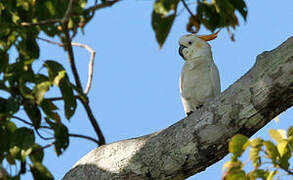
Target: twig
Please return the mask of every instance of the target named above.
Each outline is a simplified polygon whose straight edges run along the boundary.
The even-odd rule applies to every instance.
[[[34,23],[26,22],[22,22],[21,25],[22,26],[26,27],[40,25],[53,24],[61,21],[59,20],[61,19],[48,19],[50,20],[45,20]]]
[[[53,97],[51,98],[46,98],[46,100],[55,101],[59,101],[65,99],[62,97]]]
[[[90,7],[85,10],[86,11],[94,11],[102,8],[109,7],[116,3],[117,2],[121,1],[119,0],[115,0],[111,1],[106,1],[103,3],[99,4],[95,4],[95,5]]]
[[[11,116],[11,118],[18,120],[24,123],[25,124],[29,125],[34,127],[35,126],[31,123],[23,119],[16,116]],[[46,126],[40,126],[40,128],[48,129],[52,129],[50,127]]]
[[[46,145],[39,148],[35,149],[30,153],[33,154],[39,151],[50,147],[55,144],[55,142],[51,142],[53,143],[50,143]]]
[[[100,144],[98,143],[100,142],[95,139],[91,137],[78,134],[76,134],[70,133],[69,136],[72,137],[76,137],[85,139],[90,140],[96,143],[96,144]]]
[[[61,47],[65,46],[61,43],[50,40],[44,38],[38,37],[36,38],[43,41],[44,41],[48,43],[57,45]]]
[[[191,10],[190,9],[185,1],[186,0],[181,0],[181,2],[182,2],[184,6],[192,17],[195,17]]]
[[[88,79],[86,87],[84,91],[84,94],[88,94],[89,91],[91,87],[93,74],[93,68],[95,57],[96,52],[90,47],[88,45],[76,42],[72,42],[71,45],[74,46],[81,47],[87,50],[91,55],[88,67]],[[54,44],[59,46],[61,47],[65,46],[61,43],[57,42],[46,39],[39,37],[36,38],[43,41],[44,41],[48,43]],[[63,98],[62,99],[58,98],[59,99],[52,99],[55,100],[62,100]]]
[[[73,7],[73,1],[75,0],[70,0],[66,11],[64,16],[61,20],[61,23],[64,24],[68,22],[69,18],[69,17],[71,14]]]
[[[19,25],[26,27],[34,26],[39,25],[43,25],[52,24],[60,22],[63,24],[68,21],[71,14],[71,13],[73,6],[73,1],[75,0],[70,0],[68,7],[63,18],[59,19],[53,19],[45,20],[33,23],[31,22],[23,22]],[[92,11],[94,13],[96,10],[111,6],[121,0],[114,0],[112,1],[107,1],[103,3],[99,4],[97,4],[97,1],[96,1],[94,6],[88,7],[90,8],[85,9],[85,11]]]
[[[89,91],[91,87],[93,74],[93,68],[95,56],[96,52],[90,47],[87,45],[79,43],[73,42],[72,43],[73,46],[78,46],[83,48],[87,50],[91,55],[88,67],[88,79],[86,87],[84,91],[84,94],[88,94]]]
[[[51,140],[55,138],[52,137],[45,137],[39,133],[41,132],[38,131],[38,129],[35,129],[36,132],[41,139],[46,140]]]

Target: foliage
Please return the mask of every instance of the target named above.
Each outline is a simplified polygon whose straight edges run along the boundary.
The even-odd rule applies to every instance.
[[[0,0],[0,90],[1,94],[0,101],[0,168],[5,162],[19,171],[14,174],[8,173],[7,179],[17,179],[29,169],[35,179],[53,179],[52,175],[42,162],[45,155],[44,149],[53,145],[58,156],[62,154],[68,146],[70,134],[60,113],[64,113],[65,118],[69,120],[74,114],[79,100],[85,109],[100,141],[87,137],[100,145],[105,143],[103,135],[97,124],[90,108],[87,96],[87,92],[83,92],[75,65],[71,41],[79,31],[83,31],[85,26],[93,18],[96,11],[102,8],[109,7],[120,0],[102,0],[92,1],[92,7],[87,0]],[[201,24],[211,31],[221,27],[234,28],[239,24],[234,11],[238,11],[245,20],[247,12],[244,0],[215,0],[211,2],[200,0],[197,5],[196,15],[191,14],[187,27],[188,31],[199,30]],[[152,16],[152,26],[155,32],[159,45],[163,45],[177,16],[178,4],[186,2],[178,0],[156,0]],[[49,38],[59,39],[61,43],[54,43],[65,49],[75,81],[69,79],[68,72],[61,63],[61,59],[56,60],[49,58],[39,60],[41,49],[39,45],[40,35]],[[57,87],[60,91],[60,97],[49,97],[48,92],[52,91],[52,87]],[[44,128],[52,133],[52,137],[44,137],[41,133]],[[37,136],[49,143],[42,145],[35,140]],[[64,105],[62,109],[56,105],[56,100],[62,101]],[[40,69],[35,68],[34,64],[42,64]],[[16,55],[11,54],[16,49]],[[80,134],[74,137],[82,137]]]
[[[196,14],[193,14],[188,7],[185,1],[181,0],[182,2],[189,11],[190,15],[189,21],[186,26],[187,32],[197,33],[203,24],[206,29],[213,31],[218,28],[222,28],[226,27],[230,34],[230,26],[234,29],[239,25],[239,22],[236,13],[238,11],[245,21],[247,17],[247,10],[246,3],[242,0],[214,0],[210,1],[204,0],[197,0]],[[154,9],[152,15],[152,26],[156,34],[156,38],[160,46],[162,46],[166,39],[174,21],[178,14],[177,11],[180,0],[156,0],[154,4]],[[231,35],[231,39],[233,40],[235,36]],[[193,2],[192,0],[187,2]]]
[[[231,161],[226,162],[223,168],[226,169],[223,179],[228,180],[256,180],[254,179],[272,180],[283,171],[285,174],[293,177],[293,172],[291,167],[290,169],[290,160],[292,156],[293,150],[293,127],[290,127],[287,132],[283,130],[269,130],[269,135],[275,142],[258,138],[250,140],[245,136],[240,134],[235,135],[229,142],[229,151],[231,154]],[[247,163],[243,163],[239,158],[242,156],[245,151],[249,151],[249,159],[253,167],[253,170],[247,173],[244,168]]]
[[[38,130],[45,128],[53,131],[54,136],[50,138],[42,138],[46,140],[50,140],[55,147],[56,154],[59,155],[68,147],[69,139],[69,134],[66,126],[63,125],[60,116],[60,111],[52,99],[45,97],[46,94],[54,85],[60,89],[60,96],[63,100],[65,117],[69,120],[74,114],[77,105],[75,94],[80,92],[74,83],[69,80],[67,73],[62,64],[54,60],[47,60],[43,61],[43,71],[39,72],[33,68],[33,64],[39,58],[40,50],[38,39],[39,34],[42,33],[50,37],[58,37],[63,43],[67,41],[66,37],[66,33],[70,33],[72,39],[78,28],[83,28],[86,24],[93,17],[93,12],[85,8],[87,0],[77,0],[73,1],[72,8],[68,9],[70,1],[48,0],[41,1],[31,0],[10,0],[12,1],[1,0],[0,3],[0,76],[0,90],[10,95],[0,98],[0,161],[1,165],[5,161],[12,166],[20,164],[19,172],[9,177],[13,179],[18,179],[21,174],[25,173],[28,163],[31,172],[35,179],[53,179],[52,175],[42,163],[44,155],[44,147],[38,144],[35,140],[37,134],[43,137]],[[20,118],[15,116],[23,109],[26,114],[29,121],[23,120],[27,117]],[[20,120],[29,126],[16,127],[15,120]],[[14,60],[11,54],[11,48],[17,49],[17,56]]]

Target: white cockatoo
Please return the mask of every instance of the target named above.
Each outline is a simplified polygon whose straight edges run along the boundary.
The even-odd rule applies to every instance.
[[[210,35],[197,35],[193,34],[185,35],[179,39],[179,53],[185,61],[184,65],[182,69],[180,80],[180,91],[185,113],[189,115],[196,109],[200,108],[204,103],[216,97],[220,94],[220,80],[219,73],[217,67],[214,63],[212,55],[211,48],[207,41],[211,40],[216,38],[219,31]]]

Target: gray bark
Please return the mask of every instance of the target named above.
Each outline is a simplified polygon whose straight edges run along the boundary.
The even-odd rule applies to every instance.
[[[223,158],[228,152],[227,146],[230,138],[235,134],[240,133],[250,137],[276,116],[285,110],[291,107],[293,103],[293,37],[292,37],[272,51],[264,52],[257,57],[255,65],[242,77],[221,94],[221,96],[206,104],[201,108],[190,115],[171,126],[158,132],[141,137],[125,140],[102,146],[91,151],[75,164],[73,168],[66,174],[63,180],[79,179],[103,179],[107,180],[116,179],[183,179],[202,171],[211,165]]]

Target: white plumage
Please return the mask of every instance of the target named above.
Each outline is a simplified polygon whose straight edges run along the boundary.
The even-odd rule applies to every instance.
[[[206,42],[216,38],[218,32],[210,35],[198,36],[194,34],[186,35],[181,38],[179,42],[180,47],[179,49],[179,53],[185,61],[184,65],[182,69],[180,80],[180,89],[182,101],[184,108],[186,114],[188,115],[200,107],[206,102],[216,97],[220,94],[220,80],[219,73],[217,67],[214,63],[210,45]]]

